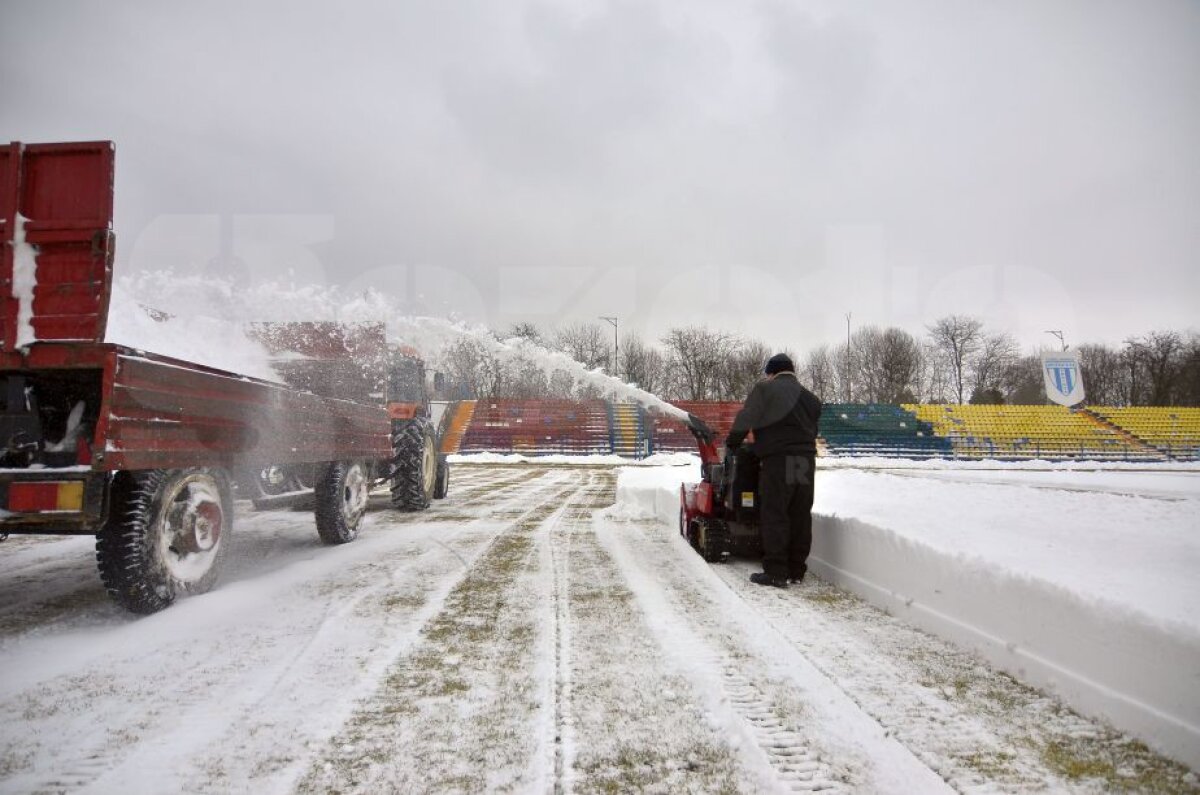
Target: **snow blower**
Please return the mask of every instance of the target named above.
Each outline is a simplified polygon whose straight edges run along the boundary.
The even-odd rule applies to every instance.
[[[722,455],[717,446],[714,432],[697,416],[690,414],[685,424],[697,441],[701,458],[702,479],[699,483],[681,485],[680,533],[709,562],[722,562],[730,555],[760,556],[762,551],[760,530],[758,488],[759,460],[745,445]]]

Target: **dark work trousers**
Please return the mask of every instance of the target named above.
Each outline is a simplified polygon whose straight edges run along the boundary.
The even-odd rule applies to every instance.
[[[814,498],[815,455],[789,455],[771,455],[762,459],[759,477],[761,535],[763,544],[763,567],[767,575],[777,578],[802,578],[807,569],[806,561],[812,546],[812,527],[811,510]]]

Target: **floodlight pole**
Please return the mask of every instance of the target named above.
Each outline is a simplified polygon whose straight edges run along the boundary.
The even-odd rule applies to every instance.
[[[1061,345],[1061,349],[1064,353],[1068,348],[1063,331],[1061,330],[1048,330],[1044,332],[1056,336],[1059,340]]]
[[[852,311],[845,314],[847,332],[846,333],[847,344],[846,357],[846,367],[844,375],[845,383],[845,400],[848,404],[852,400],[851,381],[851,349],[851,323]]]
[[[600,316],[600,319],[606,321],[612,325],[614,329],[614,358],[613,360],[612,375],[618,376],[619,365],[618,364],[619,355],[618,338],[618,317],[614,316]]]

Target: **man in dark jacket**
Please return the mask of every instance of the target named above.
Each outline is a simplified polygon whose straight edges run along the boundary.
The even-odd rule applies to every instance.
[[[725,444],[732,450],[736,449],[752,429],[755,437],[753,450],[760,461],[759,486],[761,532],[764,552],[763,563],[764,571],[751,575],[751,582],[785,588],[789,581],[798,582],[805,576],[812,539],[811,509],[813,505],[816,440],[822,402],[798,381],[791,359],[785,354],[777,354],[768,361],[765,369],[766,377],[754,386],[734,422]]]

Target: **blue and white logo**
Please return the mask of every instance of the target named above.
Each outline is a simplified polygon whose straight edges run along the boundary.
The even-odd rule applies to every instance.
[[[1083,402],[1085,396],[1078,358],[1074,352],[1063,352],[1054,354],[1043,354],[1042,361],[1047,398],[1052,401],[1061,405],[1070,406]]]

